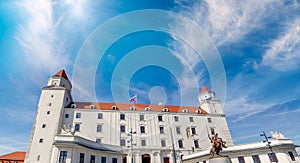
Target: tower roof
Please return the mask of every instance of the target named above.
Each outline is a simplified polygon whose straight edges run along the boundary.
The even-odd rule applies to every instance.
[[[65,71],[66,70],[61,70],[54,75],[52,76],[57,76],[62,77],[68,80],[69,80],[67,75]]]
[[[212,92],[205,86],[203,86],[200,92],[201,93],[208,92]]]

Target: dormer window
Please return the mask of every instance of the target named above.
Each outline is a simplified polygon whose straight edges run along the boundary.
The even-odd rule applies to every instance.
[[[163,108],[163,112],[168,112],[168,108]]]
[[[52,83],[53,86],[56,86],[58,82],[58,80],[53,80]]]
[[[76,108],[76,104],[71,104],[71,108]]]
[[[131,111],[134,111],[135,109],[134,105],[133,107],[132,105],[130,108]]]
[[[145,110],[146,111],[150,111],[150,107],[146,107]]]
[[[197,115],[198,114],[201,114],[201,110],[196,110]]]
[[[117,110],[117,108],[114,104],[112,107],[112,110]]]
[[[182,109],[182,112],[187,113],[189,111],[186,109]]]
[[[95,105],[90,105],[90,109],[95,109]]]

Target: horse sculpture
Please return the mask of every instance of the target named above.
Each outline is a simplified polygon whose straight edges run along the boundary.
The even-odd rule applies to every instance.
[[[210,150],[210,156],[212,159],[215,155],[215,154],[219,156],[221,156],[220,154],[220,150],[221,152],[223,147],[226,148],[227,148],[226,143],[226,142],[221,139],[223,138],[219,138],[217,132],[215,135],[211,137],[208,134],[208,137],[210,140],[212,144],[212,146]]]

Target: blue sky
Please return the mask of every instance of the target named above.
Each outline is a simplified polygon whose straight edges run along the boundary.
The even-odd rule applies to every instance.
[[[226,95],[224,107],[228,122],[235,144],[245,143],[263,140],[259,135],[262,131],[279,131],[299,145],[300,141],[299,119],[300,110],[300,0],[289,1],[255,0],[210,1],[208,0],[191,2],[187,0],[165,1],[141,1],[137,0],[129,1],[114,0],[110,1],[87,1],[77,0],[55,1],[47,0],[41,1],[20,0],[16,1],[0,1],[0,75],[0,122],[1,126],[0,143],[0,155],[17,150],[26,150],[41,89],[46,84],[49,77],[61,69],[65,69],[71,80],[78,81],[73,75],[79,55],[87,55],[80,52],[84,44],[101,25],[124,13],[146,9],[158,9],[176,13],[188,19],[201,28],[208,38],[207,42],[213,44],[222,60],[226,79]],[[93,82],[96,98],[83,83],[73,83],[75,92],[81,92],[73,97],[78,101],[91,101],[95,100],[106,102],[126,102],[128,96],[138,95],[138,103],[155,103],[162,102],[169,105],[198,105],[197,95],[201,86],[205,85],[214,90],[211,83],[213,77],[207,67],[211,64],[197,54],[197,48],[183,41],[193,40],[196,34],[191,23],[177,21],[169,24],[167,32],[146,30],[130,33],[112,43],[97,63]],[[110,39],[112,32],[107,34],[97,36],[98,40],[95,44],[100,46]],[[114,86],[126,83],[122,87],[126,91],[120,92],[114,92]],[[133,68],[133,72],[129,71],[130,66],[141,62],[140,67]],[[128,19],[128,26],[133,26],[140,23]],[[157,21],[148,19],[143,21],[151,24]],[[122,77],[126,78],[129,82],[118,82]],[[178,34],[184,36],[185,40],[177,38]],[[114,32],[122,32],[125,28]],[[121,98],[115,98],[119,94]]]

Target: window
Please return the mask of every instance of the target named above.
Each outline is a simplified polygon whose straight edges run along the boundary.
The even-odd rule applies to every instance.
[[[101,163],[106,163],[106,157],[101,157]]]
[[[117,110],[117,107],[116,106],[112,106],[112,110]]]
[[[90,109],[95,109],[95,105],[90,105]]]
[[[146,106],[145,111],[150,111],[150,109],[151,108],[147,107]]]
[[[179,121],[179,117],[178,116],[174,116],[174,121],[177,122]]]
[[[120,120],[125,120],[125,114],[120,114]]]
[[[122,147],[126,146],[125,141],[125,139],[121,139],[120,142],[120,146],[124,146]]]
[[[121,125],[120,128],[120,132],[125,132],[125,126]]]
[[[199,141],[198,140],[194,140],[194,144],[195,148],[199,148]]]
[[[50,106],[53,104],[51,103],[47,104]]]
[[[258,155],[252,155],[252,156],[254,163],[261,163],[260,159]]]
[[[102,139],[101,138],[97,138],[96,141],[97,143],[101,143],[102,141]]]
[[[67,96],[66,98],[66,102],[68,102],[69,98]]]
[[[91,155],[90,162],[91,163],[95,163],[95,155]]]
[[[46,126],[46,124],[42,124],[42,128],[45,128]]]
[[[241,163],[245,163],[244,156],[238,156],[238,162]]]
[[[117,158],[112,158],[112,163],[117,163]]]
[[[293,152],[289,151],[288,153],[292,161],[295,161],[295,158]]]
[[[168,108],[163,108],[163,112],[168,112]]]
[[[39,143],[43,143],[43,139],[39,139]]]
[[[53,96],[55,95],[51,95],[51,98],[55,97]]]
[[[145,126],[140,126],[140,133],[145,133]]]
[[[211,124],[212,120],[211,118],[207,118],[209,124],[210,122]]]
[[[76,113],[76,118],[81,118],[81,113]]]
[[[179,148],[183,148],[183,144],[182,140],[178,140],[178,144]]]
[[[215,131],[214,128],[210,128],[211,132],[211,135],[215,135]]]
[[[134,111],[135,109],[134,105],[133,107],[132,105],[130,108],[131,111]]]
[[[71,108],[76,108],[76,104],[71,104]]]
[[[144,115],[140,115],[140,121],[144,121]]]
[[[164,132],[164,127],[160,126],[159,128],[160,130],[160,134],[163,134]]]
[[[47,115],[51,114],[50,113],[50,111],[47,111]]]
[[[69,118],[69,114],[65,114],[65,118]]]
[[[80,153],[79,163],[84,163],[84,159],[85,155],[84,153]]]
[[[67,151],[60,151],[59,159],[59,163],[66,163],[67,153]]]
[[[97,125],[97,132],[102,132],[102,125]]]
[[[166,147],[166,141],[165,140],[161,140],[161,145],[162,147]]]
[[[196,133],[196,128],[195,127],[191,127],[191,131],[194,136]]]
[[[80,124],[75,124],[75,131],[80,131]]]
[[[268,153],[269,158],[271,162],[278,162],[277,158],[275,154],[276,153]]]
[[[98,113],[98,119],[103,119],[103,114],[102,113]]]
[[[194,121],[193,117],[189,117],[190,122],[194,122]]]
[[[189,111],[187,109],[183,109],[182,112],[187,113]]]
[[[176,127],[176,132],[177,134],[181,134],[181,132],[180,127]]]
[[[163,121],[163,119],[161,115],[158,116],[158,121]]]
[[[141,146],[146,146],[146,140],[141,140]]]
[[[37,161],[41,160],[40,159],[40,155],[37,156]],[[1,161],[0,163],[2,163]]]

